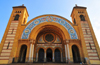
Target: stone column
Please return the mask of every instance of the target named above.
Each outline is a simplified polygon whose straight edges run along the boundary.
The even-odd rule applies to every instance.
[[[55,62],[54,51],[53,52],[53,57],[52,58],[53,62]]]
[[[68,59],[70,59],[69,47],[69,44],[67,44],[67,48],[68,54]]]
[[[36,54],[36,62],[38,62],[38,51]]]
[[[31,60],[33,63],[34,57],[34,43],[33,45],[32,52],[32,56]]]
[[[63,62],[63,58],[62,53],[61,51],[61,62]]]
[[[70,56],[69,47],[69,40],[66,40],[66,45],[67,49],[66,47],[67,51],[67,61],[69,64],[70,60]]]
[[[29,57],[29,62],[33,62],[33,58],[34,52],[34,45],[35,41],[31,40],[30,41],[30,46]]]
[[[65,52],[66,56],[65,54],[66,60],[66,62],[69,62],[70,58],[69,51],[69,44],[68,46],[69,40],[65,40]]]
[[[44,51],[44,62],[46,62],[46,51]]]
[[[65,45],[65,59],[67,63],[67,55],[66,44]]]
[[[31,58],[31,53],[32,43],[30,45],[29,56],[29,63]]]

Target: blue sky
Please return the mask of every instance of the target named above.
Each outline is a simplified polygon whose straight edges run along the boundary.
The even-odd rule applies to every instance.
[[[99,14],[100,16],[100,0],[0,0],[0,16],[1,14],[0,19],[0,42],[2,38],[6,28],[8,22],[12,11],[12,7],[15,6],[19,6],[23,4],[26,6],[29,14],[28,21],[35,17],[46,14],[54,14],[59,15],[71,21],[72,21],[70,16],[73,8],[75,5],[76,3],[78,6],[82,6],[87,7],[87,11],[92,25],[96,36],[100,47],[100,39],[99,41],[100,37],[100,23],[99,18],[100,20],[99,16],[100,18]]]

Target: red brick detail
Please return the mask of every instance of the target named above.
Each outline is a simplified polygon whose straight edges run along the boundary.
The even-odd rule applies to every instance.
[[[6,35],[11,35],[11,33],[9,33]],[[16,33],[13,33],[14,36]]]
[[[18,23],[20,21],[12,21],[12,23]]]
[[[0,59],[1,60],[10,60],[8,59]]]
[[[0,52],[3,53],[12,53],[10,52]]]
[[[5,42],[5,44],[8,44],[10,42],[11,45],[12,44],[14,43],[12,42],[9,41],[9,42]]]
[[[89,47],[91,46],[87,46],[85,47]],[[94,47],[96,46],[92,46],[90,47]]]
[[[97,50],[95,49],[86,49],[89,50]]]
[[[2,50],[11,50],[13,49],[8,49],[10,48],[6,49],[3,48]]]
[[[97,54],[97,52],[87,52],[90,54]]]

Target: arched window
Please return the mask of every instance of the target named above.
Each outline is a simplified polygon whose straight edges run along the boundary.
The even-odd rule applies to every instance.
[[[38,62],[44,62],[44,49],[41,48],[38,53],[39,53],[38,56]]]
[[[80,17],[81,21],[85,21],[85,17],[82,15],[80,15]]]
[[[80,63],[80,57],[79,48],[75,45],[73,45],[72,48],[73,59],[74,63]]]
[[[59,49],[55,49],[55,62],[61,62],[61,57],[60,50]]]
[[[22,45],[20,51],[19,58],[18,62],[23,62],[21,63],[25,62],[26,59],[27,47],[26,45]]]
[[[17,14],[14,19],[14,20],[18,20],[19,19],[19,15]]]
[[[76,24],[76,20],[74,18],[74,24]]]

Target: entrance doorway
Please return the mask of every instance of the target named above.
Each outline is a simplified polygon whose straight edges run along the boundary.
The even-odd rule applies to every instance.
[[[39,50],[38,61],[39,62],[44,62],[44,50],[42,48]]]
[[[61,57],[59,49],[56,49],[55,52],[55,62],[61,62]]]
[[[80,56],[78,47],[75,45],[72,46],[73,59],[74,63],[80,63]]]
[[[47,62],[52,62],[52,51],[49,47],[49,49],[47,49]]]
[[[27,47],[26,45],[22,45],[21,47],[19,59],[19,62],[23,62],[21,63],[25,62],[26,57]]]

